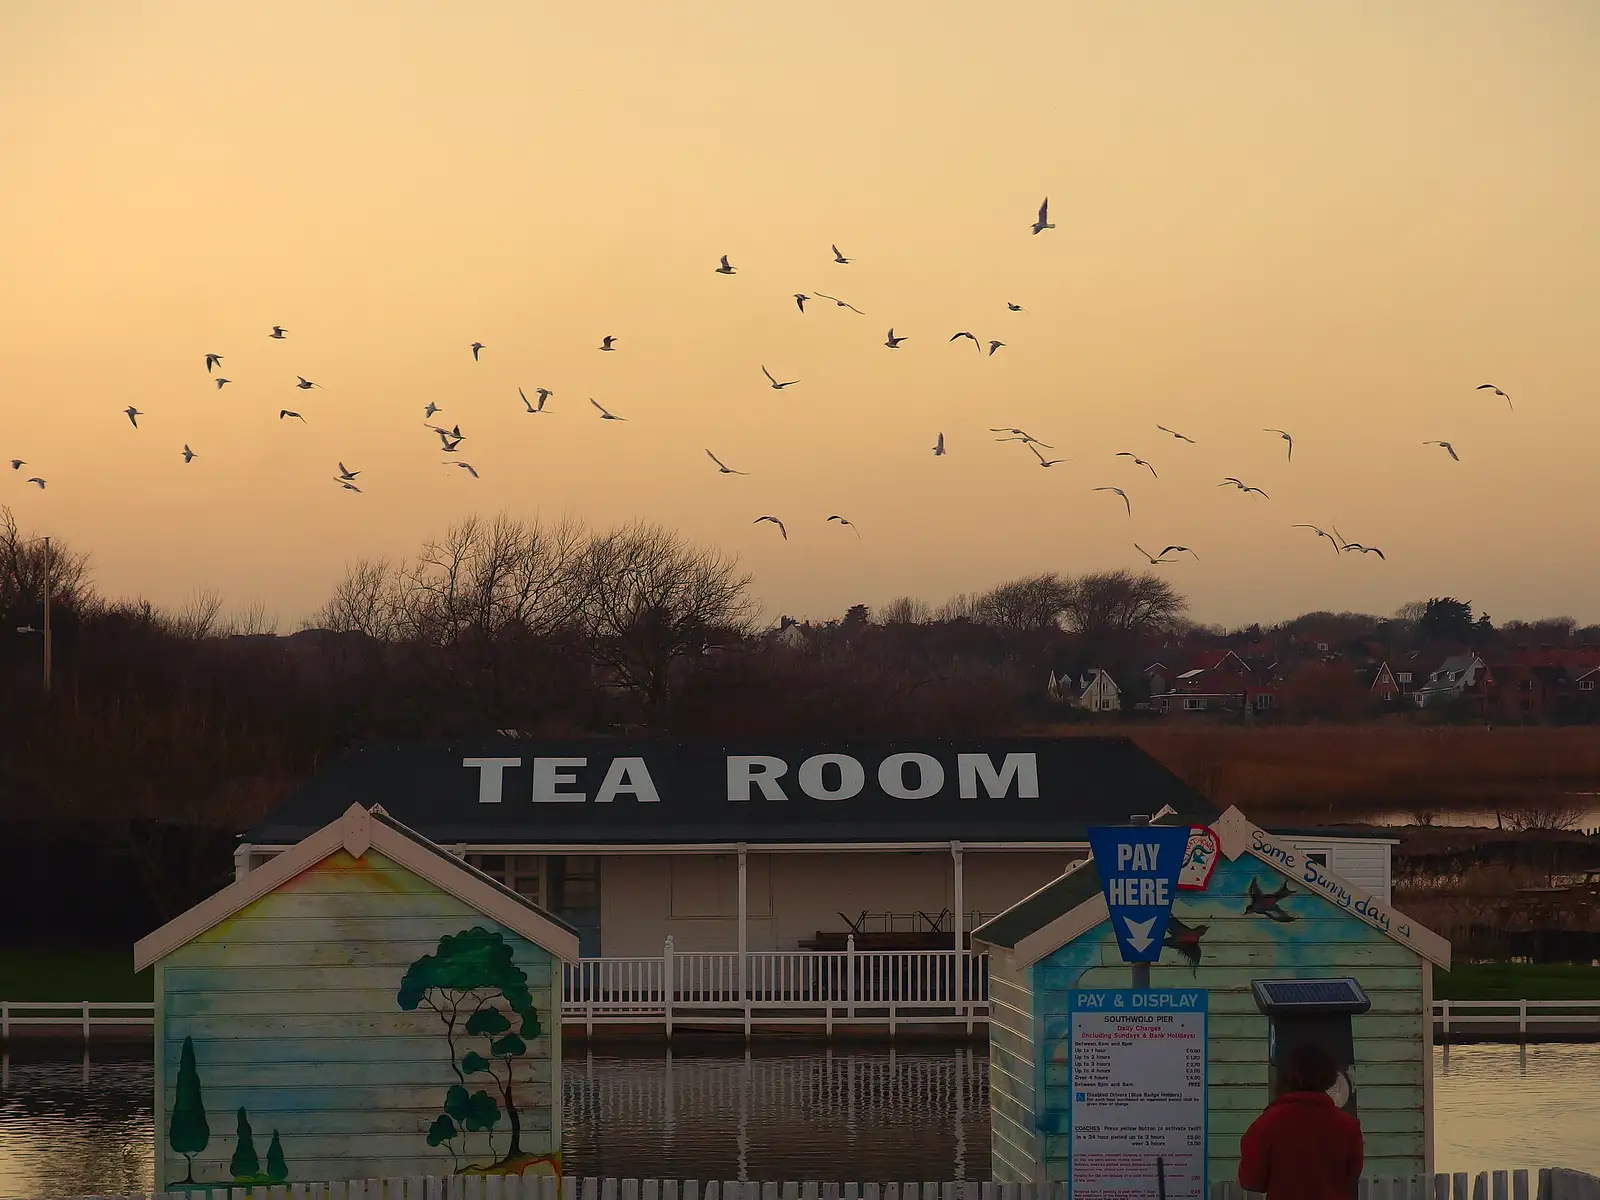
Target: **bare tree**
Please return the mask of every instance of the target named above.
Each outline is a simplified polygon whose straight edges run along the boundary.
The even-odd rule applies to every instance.
[[[1135,634],[1149,634],[1171,629],[1188,610],[1188,600],[1163,578],[1148,572],[1136,574],[1126,569],[1087,574],[1071,581],[1063,607],[1068,626],[1092,643]]]
[[[911,596],[901,596],[890,600],[877,611],[876,618],[879,623],[884,625],[907,624],[928,624],[933,618],[932,608],[927,601]]]
[[[1055,573],[1043,573],[1006,582],[977,597],[972,618],[1000,629],[1017,632],[1058,629],[1074,587]]]
[[[44,587],[45,552],[42,538],[22,534],[10,508],[0,505],[0,614],[22,620],[36,619],[35,609],[41,609]],[[89,581],[89,555],[76,552],[63,542],[52,539],[49,556],[51,606],[78,612],[90,606],[95,602]]]
[[[304,628],[318,628],[338,632],[358,632],[379,640],[393,640],[399,633],[396,617],[400,569],[387,558],[368,559],[362,558],[348,564],[342,577],[322,609],[305,624]]]
[[[219,620],[223,604],[222,594],[216,588],[203,585],[194,589],[177,608],[167,615],[166,624],[174,635],[193,640],[201,640],[224,633]]]
[[[978,620],[978,605],[981,598],[981,593],[962,592],[952,596],[934,610],[931,619],[942,622],[961,620]]]
[[[654,711],[667,703],[678,680],[695,671],[711,647],[737,640],[748,634],[755,606],[749,595],[750,575],[739,570],[736,558],[693,546],[676,533],[657,525],[636,523],[591,538],[584,555],[582,620],[588,652],[596,663],[610,670],[616,681],[641,695]]]

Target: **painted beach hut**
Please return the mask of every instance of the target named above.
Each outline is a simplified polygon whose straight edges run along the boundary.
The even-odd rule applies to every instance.
[[[1203,1010],[1204,1069],[1196,1062],[1190,1076],[1202,1114],[1194,1136],[1197,1184],[1235,1179],[1240,1136],[1275,1093],[1274,1065],[1283,1049],[1297,1040],[1321,1040],[1341,1062],[1334,1098],[1362,1121],[1368,1176],[1413,1175],[1432,1170],[1432,967],[1449,968],[1449,943],[1328,869],[1325,855],[1294,848],[1231,808],[1207,829],[1193,828],[1160,957],[1149,969],[1149,988],[1164,989]],[[993,1173],[998,1181],[1065,1181],[1072,1177],[1074,1105],[1097,1100],[1074,1075],[1073,1010],[1133,983],[1132,968],[1123,962],[1094,863],[1090,858],[973,931],[973,942],[990,952],[990,1078]]]
[[[578,958],[577,931],[375,808],[353,805],[336,820],[137,943],[135,968],[155,967],[156,1191],[244,1183],[315,1182],[379,1176],[560,1173],[560,1007],[562,962]]]

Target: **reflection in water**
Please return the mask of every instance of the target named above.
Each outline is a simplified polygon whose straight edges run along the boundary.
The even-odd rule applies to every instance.
[[[1435,1050],[1435,1152],[1441,1169],[1460,1171],[1559,1165],[1600,1174],[1600,1046],[1551,1044],[1527,1046],[1477,1044]]]
[[[987,1059],[981,1050],[941,1048],[906,1052],[874,1047],[790,1052],[769,1050],[627,1055],[573,1053],[564,1060],[564,1149],[570,1173],[629,1177],[856,1180],[988,1178],[989,1164]],[[137,1193],[152,1186],[152,1069],[148,1056],[108,1057],[99,1049],[94,1060],[4,1058],[0,1076],[0,1198]],[[1600,1172],[1600,1045],[1470,1046],[1435,1052],[1436,1166],[1452,1171],[1560,1165]]]

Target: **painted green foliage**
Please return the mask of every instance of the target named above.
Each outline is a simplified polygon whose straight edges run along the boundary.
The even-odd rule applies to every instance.
[[[210,1132],[205,1113],[192,1038],[185,1037],[182,1047],[169,1132],[169,1143],[174,1151],[185,1156],[188,1168],[184,1183],[193,1184],[194,1156],[204,1151],[209,1143]]]
[[[252,1133],[245,1108],[241,1107],[237,1111],[237,1145],[230,1162],[230,1172],[236,1181],[252,1178],[260,1173],[260,1162],[254,1147]]]
[[[458,1171],[469,1154],[469,1134],[484,1134],[494,1166],[523,1157],[521,1114],[516,1100],[517,1062],[529,1056],[529,1044],[543,1033],[525,973],[513,961],[512,949],[500,932],[475,927],[441,939],[434,954],[424,956],[409,966],[396,999],[401,1010],[429,1009],[441,1019],[456,1081],[446,1092],[441,1113],[434,1119],[427,1136],[428,1145],[447,1148]],[[510,1138],[504,1154],[495,1159],[494,1132],[504,1115]]]

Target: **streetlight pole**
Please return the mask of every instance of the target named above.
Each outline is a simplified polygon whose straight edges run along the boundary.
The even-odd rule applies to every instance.
[[[51,581],[50,574],[51,561],[50,554],[50,537],[44,536],[42,597],[43,603],[43,690],[48,693],[51,688],[52,642],[50,604],[51,593],[50,588]]]

